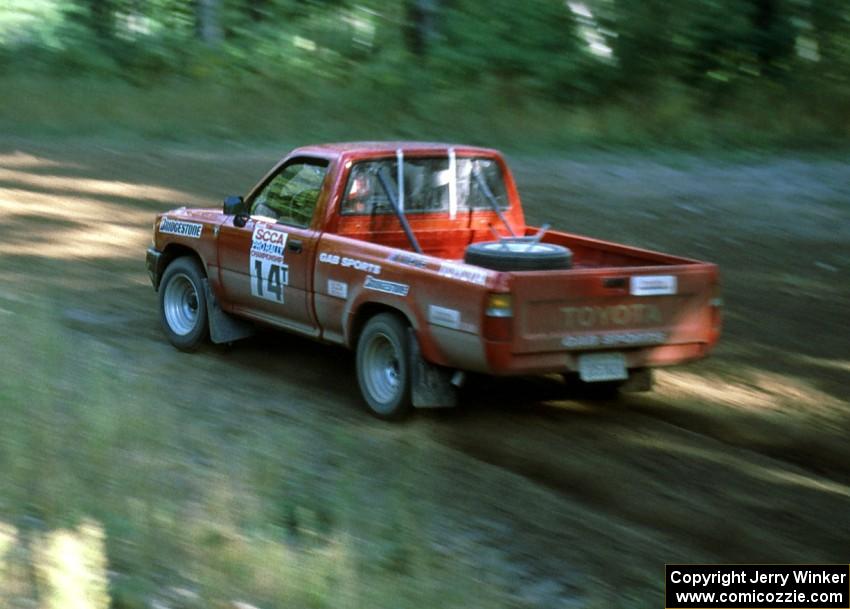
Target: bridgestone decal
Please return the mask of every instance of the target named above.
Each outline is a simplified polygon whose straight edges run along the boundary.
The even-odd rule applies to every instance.
[[[200,238],[203,230],[203,225],[199,223],[187,222],[177,220],[173,220],[163,216],[160,223],[159,228],[160,233],[172,234],[180,236],[185,236],[193,238]]]
[[[368,275],[364,283],[364,287],[368,289],[404,297],[409,293],[409,285],[378,279],[371,275]]]

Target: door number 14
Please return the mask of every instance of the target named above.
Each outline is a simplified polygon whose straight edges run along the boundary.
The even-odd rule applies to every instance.
[[[284,303],[284,286],[288,285],[288,265],[284,264],[280,264],[266,260],[253,258],[251,268],[251,289],[254,296],[280,303]]]

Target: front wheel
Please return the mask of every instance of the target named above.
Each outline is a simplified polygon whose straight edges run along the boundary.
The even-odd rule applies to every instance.
[[[371,412],[379,418],[390,420],[398,420],[409,414],[411,406],[410,385],[409,347],[406,327],[398,317],[389,313],[381,313],[368,321],[358,341],[356,355],[357,376],[361,392]]]
[[[203,285],[204,272],[199,262],[191,257],[182,257],[173,261],[166,269],[163,275],[160,287],[160,318],[161,324],[170,342],[177,348],[183,351],[196,351],[206,340],[208,335],[207,306]]]

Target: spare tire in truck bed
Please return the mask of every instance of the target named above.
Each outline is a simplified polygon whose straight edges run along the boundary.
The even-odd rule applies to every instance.
[[[556,244],[539,242],[521,238],[517,239],[506,238],[499,241],[481,242],[470,244],[466,250],[464,259],[465,263],[499,271],[564,270],[572,267],[572,252],[567,248]]]

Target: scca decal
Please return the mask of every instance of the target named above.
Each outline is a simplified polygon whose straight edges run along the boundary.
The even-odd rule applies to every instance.
[[[272,230],[260,225],[254,229],[252,240],[252,247],[251,252],[252,256],[264,254],[268,254],[272,258],[278,259],[282,262],[284,255],[284,249],[287,239],[288,234],[282,231]]]

